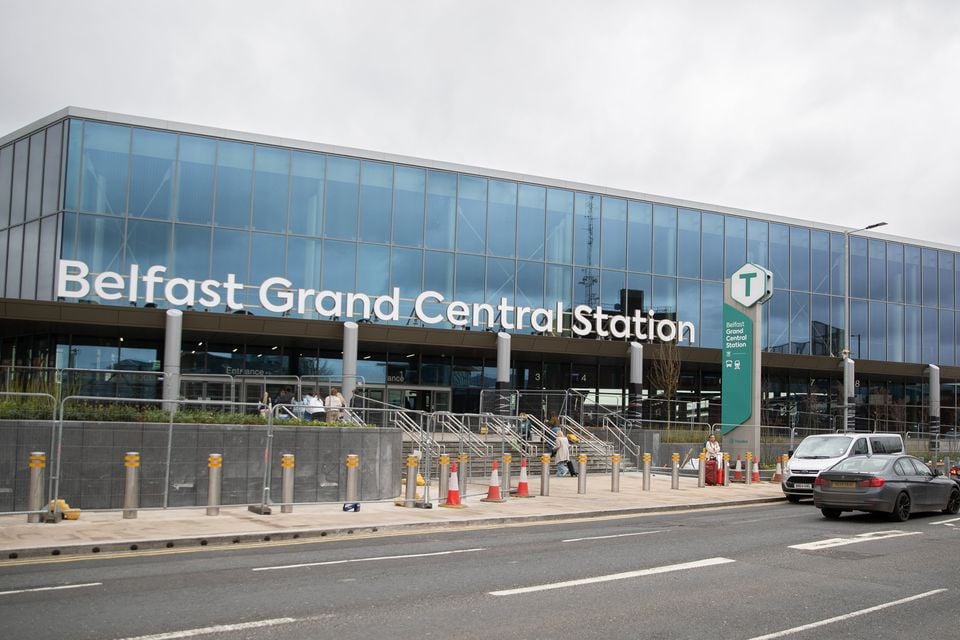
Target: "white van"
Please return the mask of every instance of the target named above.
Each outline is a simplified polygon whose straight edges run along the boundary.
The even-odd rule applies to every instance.
[[[814,481],[819,473],[846,458],[855,455],[886,454],[902,453],[904,449],[903,439],[899,434],[847,432],[843,433],[811,435],[803,439],[788,461],[783,476],[781,487],[789,502],[797,502],[803,498],[812,498]]]

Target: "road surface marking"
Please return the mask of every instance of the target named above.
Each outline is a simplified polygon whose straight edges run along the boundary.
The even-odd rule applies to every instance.
[[[937,589],[898,600],[816,622],[764,635],[751,638],[748,640],[770,640],[778,638],[834,623],[843,621],[878,611],[883,609],[928,597],[947,591],[947,589]]]
[[[628,533],[612,535],[599,536],[568,539],[562,540],[563,543],[605,539],[652,534],[665,532],[667,530],[656,530],[652,531],[648,531]]]
[[[360,562],[428,557],[448,555],[462,553],[484,551],[484,548],[475,548],[473,549],[465,549],[428,553],[359,558],[343,560],[296,564],[253,568],[252,571],[264,571],[319,566],[324,566]]]
[[[847,538],[834,538],[813,542],[795,545],[792,545],[788,548],[803,550],[816,550],[878,540],[906,536],[921,535],[921,532],[908,532],[896,530],[886,531],[870,532]]]
[[[37,592],[59,590],[98,586],[102,585],[101,581],[93,583],[87,583],[79,584],[44,587],[5,591],[0,592],[0,596],[32,592]]]
[[[736,561],[728,558],[717,557],[696,561],[646,569],[568,581],[559,582],[512,589],[488,592],[491,596],[507,596],[591,584],[654,575],[664,573],[731,563]]]
[[[171,640],[217,633],[220,633],[288,624],[298,622],[297,618],[285,618],[269,619],[244,623],[221,625],[164,633],[131,637],[122,640]]]
[[[934,525],[943,525],[953,527],[957,525],[951,524],[960,520],[960,518],[951,518],[953,519],[942,520],[934,522],[930,522],[929,524]]]

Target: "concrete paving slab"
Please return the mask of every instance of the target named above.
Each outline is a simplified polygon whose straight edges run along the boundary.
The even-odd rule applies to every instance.
[[[528,480],[533,499],[510,498],[501,503],[481,502],[488,488],[483,484],[471,482],[462,493],[464,509],[440,508],[435,485],[429,492],[433,509],[398,507],[393,501],[361,503],[359,512],[344,512],[341,504],[295,504],[292,513],[285,514],[275,505],[270,516],[249,512],[246,505],[221,507],[218,516],[207,516],[205,507],[139,511],[135,519],[123,519],[121,511],[84,511],[78,520],[47,524],[28,523],[26,514],[0,516],[0,562],[11,559],[122,552],[175,548],[179,549],[332,536],[344,536],[441,527],[553,520],[779,501],[784,498],[779,485],[767,482],[698,488],[696,478],[680,477],[680,489],[673,490],[669,475],[652,475],[650,491],[642,491],[642,474],[623,473],[620,480],[620,492],[612,493],[609,474],[591,474],[587,480],[587,494],[578,494],[578,478],[550,478],[550,496],[539,496],[540,477],[532,474]]]

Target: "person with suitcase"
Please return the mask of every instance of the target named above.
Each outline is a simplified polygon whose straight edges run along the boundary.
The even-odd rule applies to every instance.
[[[718,469],[718,459],[721,452],[721,448],[715,434],[711,433],[705,445],[706,462],[705,463],[705,484],[712,486],[719,484]]]

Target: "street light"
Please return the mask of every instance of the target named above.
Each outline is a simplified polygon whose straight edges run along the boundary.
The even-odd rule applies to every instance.
[[[850,288],[851,280],[849,270],[850,257],[849,242],[850,235],[863,231],[885,226],[887,222],[877,222],[858,229],[843,232],[844,238],[844,277],[845,281],[844,296],[844,346],[842,352],[844,371],[844,431],[848,431],[850,424],[850,405],[853,398],[853,379],[847,379],[853,377],[852,367],[848,367],[848,360],[850,353]],[[858,349],[858,359],[860,354]]]

